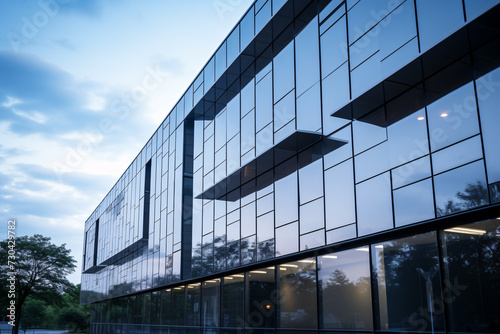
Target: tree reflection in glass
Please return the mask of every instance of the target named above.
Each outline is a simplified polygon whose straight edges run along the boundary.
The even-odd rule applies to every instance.
[[[374,281],[374,291],[375,321],[376,329],[394,331],[410,331],[429,332],[440,331],[444,329],[444,322],[438,259],[437,243],[435,231],[395,240],[371,246],[372,266]]]
[[[357,250],[351,250],[325,255],[318,258],[318,269],[320,308],[320,328],[370,330],[372,329],[372,315],[370,285],[369,255],[368,248],[361,248]]]

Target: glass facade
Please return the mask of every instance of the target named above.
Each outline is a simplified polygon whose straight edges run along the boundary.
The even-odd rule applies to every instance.
[[[261,333],[364,332],[494,333],[500,331],[500,267],[498,263],[500,244],[500,139],[499,135],[500,29],[500,1],[451,0],[435,2],[424,0],[374,1],[303,0],[299,1],[257,0],[229,34],[121,178],[88,219],[85,226],[81,303],[91,304],[91,333],[235,333],[241,331]]]

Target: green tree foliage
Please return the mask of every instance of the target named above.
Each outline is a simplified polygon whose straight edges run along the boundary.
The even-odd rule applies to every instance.
[[[15,264],[16,310],[16,319],[13,333],[17,334],[19,330],[20,321],[22,321],[24,304],[28,297],[38,300],[45,301],[51,304],[63,305],[63,293],[73,286],[66,277],[75,270],[75,260],[70,254],[70,250],[66,248],[66,245],[57,246],[51,243],[51,238],[36,234],[33,236],[19,236],[15,241],[15,246],[16,254]],[[3,290],[8,289],[8,284],[9,272],[12,272],[8,265],[8,240],[0,241],[0,280]]]

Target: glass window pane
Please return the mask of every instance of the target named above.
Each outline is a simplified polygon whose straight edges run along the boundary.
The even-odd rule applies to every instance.
[[[172,312],[171,325],[184,325],[185,303],[185,286],[180,286],[172,289]]]
[[[260,216],[273,210],[274,210],[274,197],[272,193],[268,195],[261,198],[257,200],[257,216]]]
[[[389,229],[393,227],[391,189],[389,172],[368,180],[361,183],[356,186],[356,199],[357,207],[358,229],[358,234],[361,236]]]
[[[452,144],[479,133],[479,128],[477,110],[473,83],[471,82],[452,92],[438,100],[427,106],[427,111],[429,127],[429,132],[431,144],[431,150],[434,151]]]
[[[200,318],[201,312],[200,308],[201,298],[201,283],[196,283],[187,285],[186,294],[186,315],[185,313],[186,320],[185,324],[191,326],[200,326]]]
[[[325,171],[325,196],[326,218],[326,227],[328,230],[334,228],[346,225],[356,221],[355,214],[354,180],[354,179],[352,158],[344,163]]]
[[[257,241],[259,242],[267,240],[274,238],[274,212],[270,212],[257,218]]]
[[[217,52],[215,58],[215,68],[216,80],[225,72],[226,68],[226,43],[224,42]]]
[[[240,50],[244,50],[246,47],[252,40],[254,36],[254,8],[253,5],[245,16],[240,22],[241,36]]]
[[[298,35],[295,40],[296,46],[295,50],[296,56],[296,85],[297,96],[301,95],[310,87],[319,81],[319,47],[318,24],[317,17],[315,17]]]
[[[334,253],[322,256],[318,258],[318,271],[320,306],[320,328],[329,329],[364,330],[372,330],[372,318],[370,272],[370,267],[369,252],[352,250],[348,250],[342,252]]]
[[[161,317],[160,324],[165,325],[169,325],[171,320],[172,313],[172,289],[161,290]]]
[[[384,108],[381,108],[353,122],[354,150],[354,154],[358,154],[386,140],[387,140],[387,128],[386,117]]]
[[[484,165],[484,161],[481,160],[439,175],[434,177],[434,181],[435,191],[437,216],[443,216],[462,211],[489,204],[488,193]]]
[[[255,25],[256,35],[263,28],[270,19],[271,17],[271,1],[267,1],[267,2],[258,12],[255,16]]]
[[[228,223],[227,228],[227,241],[228,243],[239,240],[240,238],[240,224],[239,220],[235,222]]]
[[[273,108],[272,85],[272,75],[267,75],[257,84],[256,89],[256,130],[258,131],[268,124],[272,121],[273,113]]]
[[[425,156],[425,157],[418,159],[406,164],[391,171],[393,189],[395,189],[409,184],[431,176],[430,160],[429,156]]]
[[[422,0],[417,0],[417,6],[418,24],[420,41],[422,52],[426,51],[443,39],[459,28],[464,24],[464,20],[463,5],[461,0],[430,1]],[[442,14],[446,12],[446,16]]]
[[[323,157],[324,163],[324,168],[327,169],[347,159],[352,157],[352,152],[351,130],[351,126],[348,126],[341,130],[340,130],[329,137],[329,139],[335,140],[340,142],[342,146],[327,154]]]
[[[298,219],[298,211],[297,176],[297,172],[295,172],[275,182],[275,202],[276,222],[276,226],[280,226]]]
[[[241,326],[244,322],[244,289],[245,285],[244,280],[244,275],[240,274],[233,275],[224,277],[222,296],[222,306],[221,304],[222,321],[221,325],[225,327],[234,327]]]
[[[302,251],[326,245],[325,244],[325,231],[326,230],[322,229],[303,235],[300,236],[300,250]]]
[[[228,103],[227,108],[227,139],[233,138],[240,130],[240,95],[238,94]]]
[[[206,327],[219,326],[219,322],[220,314],[219,310],[220,304],[220,279],[214,279],[203,282],[203,289],[202,294],[203,298],[202,307],[203,305],[202,318],[202,325]]]
[[[256,260],[256,236],[254,235],[247,238],[241,240],[241,262],[242,264],[246,264],[257,261]]]
[[[327,77],[323,79],[322,86],[323,130],[323,134],[327,135],[349,123],[350,120],[338,117],[332,117],[331,115],[349,102],[350,98],[349,73],[348,65],[347,62]]]
[[[500,224],[500,219],[493,219],[472,224],[464,225],[444,230],[442,234],[442,240],[444,259],[445,282],[450,282],[444,290],[444,300],[447,301],[448,327],[449,332],[462,332],[493,333],[500,332],[500,325],[498,318],[500,307],[498,300],[500,300],[500,263],[498,259],[498,252]]]
[[[240,140],[239,135],[237,135],[234,137],[228,142],[227,147],[227,172],[228,176],[230,174],[239,168],[240,164]]]
[[[500,133],[499,129],[500,119],[500,114],[499,110],[500,102],[500,92],[493,88],[493,84],[500,81],[500,68],[497,69],[476,80],[479,107],[481,118],[481,126],[488,177],[490,183],[500,182],[500,153]]]
[[[294,45],[293,40],[289,45],[284,48],[273,60],[273,73],[274,99],[275,103],[281,99],[287,93],[294,88],[295,84],[294,57]]]
[[[208,63],[204,70],[204,76],[205,92],[209,90],[214,83],[215,81],[215,61],[213,56]]]
[[[356,229],[356,224],[352,224],[339,228],[337,228],[333,230],[327,231],[326,235],[327,239],[327,244],[329,244],[350,239],[355,238],[357,234]]]
[[[223,110],[216,116],[215,121],[215,151],[218,151],[222,146],[226,144],[226,114],[227,114],[226,110]]]
[[[313,201],[306,204],[300,206],[300,233],[301,235],[324,227],[324,201],[322,197],[318,199]]]
[[[235,29],[232,31],[227,40],[227,60],[228,66],[238,57],[239,53],[240,40],[239,39],[240,32],[239,30],[240,26],[238,24]]]
[[[425,110],[422,109],[388,126],[387,131],[387,135],[389,143],[390,167],[392,168],[400,165],[408,161],[413,160],[429,153],[428,143],[427,128],[425,120]]]
[[[450,169],[467,163],[476,160],[483,158],[482,152],[482,148],[480,136],[476,136],[472,138],[451,146],[432,154],[432,160],[434,175]]]
[[[290,224],[280,227],[276,229],[276,256],[285,255],[291,253],[297,252],[299,249],[299,240],[298,221]]]
[[[255,107],[255,82],[253,78],[241,91],[241,115],[242,117]]]
[[[255,113],[256,112],[252,111],[241,119],[241,152],[244,153],[248,152],[251,149],[255,147]]]
[[[256,154],[258,157],[262,153],[266,151],[273,146],[273,123],[269,124],[257,133],[255,137],[256,145]]]
[[[211,136],[204,144],[204,173],[205,175],[212,170],[213,170],[214,166],[214,159],[215,155],[214,148],[214,136]]]
[[[345,62],[347,61],[347,41],[346,20],[345,16],[338,21],[321,36],[321,64],[322,78],[324,78]]]
[[[286,124],[295,118],[295,91],[293,90],[279,101],[274,107],[274,131],[276,132]]]
[[[320,85],[321,84],[317,83],[297,99],[297,129],[303,130],[314,131],[318,131],[321,127],[321,108]]]
[[[322,159],[317,160],[311,163],[308,163],[307,158],[307,152],[303,152],[305,153],[299,155],[299,165],[306,165],[299,169],[299,190],[300,204],[306,203],[323,195],[323,164]]]
[[[269,267],[264,269],[254,270],[247,273],[247,291],[245,299],[246,311],[246,327],[255,327],[274,328],[275,326],[276,295],[275,284],[275,272],[274,267]],[[263,316],[253,316],[259,314]]]
[[[432,182],[431,178],[423,181],[404,187],[394,191],[394,205],[395,223],[397,227],[412,223],[423,221],[429,219],[435,218],[434,207]]]
[[[284,328],[317,328],[317,310],[316,261],[312,258],[286,263],[279,266],[279,287],[280,291],[279,320],[279,327]]]
[[[256,230],[256,205],[255,201],[241,208],[241,237],[244,238],[251,235],[255,234]]]
[[[443,306],[442,301],[436,235],[434,231],[429,233],[416,235],[411,237],[394,240],[371,246],[374,286],[375,325],[377,330],[413,331],[427,332],[444,330]]]

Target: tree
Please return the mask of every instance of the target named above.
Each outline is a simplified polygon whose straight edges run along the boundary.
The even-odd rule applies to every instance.
[[[13,334],[17,334],[22,316],[23,305],[29,295],[33,299],[46,301],[54,304],[63,303],[62,294],[73,285],[67,280],[66,276],[75,271],[75,260],[70,254],[70,250],[66,248],[66,244],[58,246],[51,243],[51,238],[37,234],[33,236],[19,236],[15,241],[15,269],[9,268],[8,261],[8,240],[0,241],[0,285],[4,286],[9,285],[8,279],[11,277],[10,272],[15,272],[16,313],[15,316],[15,325],[13,328]]]

